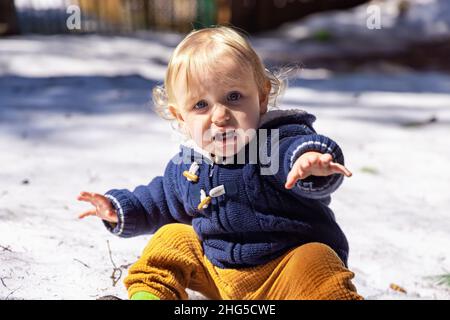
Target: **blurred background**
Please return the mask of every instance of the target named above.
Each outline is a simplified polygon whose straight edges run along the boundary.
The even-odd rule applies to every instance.
[[[442,0],[81,0],[1,0],[0,5],[0,299],[94,299],[107,293],[127,298],[122,282],[130,264],[136,260],[151,236],[128,239],[115,238],[94,218],[78,222],[76,215],[89,207],[75,200],[81,190],[103,193],[112,188],[129,188],[148,183],[154,176],[161,175],[168,161],[178,151],[178,140],[169,122],[161,119],[152,111],[151,88],[163,82],[167,63],[174,48],[190,30],[219,24],[235,26],[245,32],[265,64],[271,69],[292,65],[302,66],[289,82],[289,87],[279,105],[281,109],[303,109],[317,116],[316,130],[335,139],[344,150],[347,166],[354,173],[334,195],[331,206],[350,243],[349,268],[356,273],[355,285],[367,299],[450,299],[450,171],[447,166],[450,160],[450,1]],[[190,291],[191,299],[202,299],[201,295]]]

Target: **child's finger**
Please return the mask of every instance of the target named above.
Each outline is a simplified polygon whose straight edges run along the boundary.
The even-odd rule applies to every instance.
[[[78,196],[78,200],[82,201],[89,202],[93,205],[96,206],[102,203],[103,200],[105,199],[104,196],[100,195],[101,194],[91,193],[86,192],[81,194]]]
[[[294,169],[289,172],[285,185],[285,188],[288,189],[292,189],[298,179],[299,179],[298,170],[294,170]]]
[[[90,197],[86,197],[86,196],[79,195],[77,198],[77,200],[82,201],[89,201],[90,199]]]
[[[83,191],[81,192],[80,193],[79,197],[92,197],[92,193],[90,192]]]
[[[78,197],[78,200],[81,201],[88,202],[93,205],[95,206],[96,204],[96,200],[94,198],[90,197],[80,197],[82,196]]]
[[[352,173],[344,166],[338,163],[332,163],[330,164],[330,168],[333,172],[338,173],[340,173],[348,177],[351,177],[352,175]]]
[[[94,199],[94,198],[93,194],[89,192],[83,192],[85,191],[81,192],[79,196],[77,198],[78,200],[83,201],[91,202],[92,204],[92,202]]]
[[[92,216],[94,215],[95,217],[96,213],[96,210],[94,209],[90,210],[88,210],[82,213],[77,217],[80,219],[82,219],[88,216]]]
[[[105,198],[102,194],[95,193],[91,193],[92,198],[94,199],[101,200]]]

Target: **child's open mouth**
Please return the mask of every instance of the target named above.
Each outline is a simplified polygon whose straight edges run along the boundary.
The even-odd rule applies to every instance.
[[[220,132],[216,133],[213,137],[213,141],[215,142],[224,143],[230,143],[235,141],[237,137],[237,136],[234,130],[230,130],[225,132]]]
[[[235,131],[236,130],[229,130],[225,132],[220,132],[216,133],[213,137],[213,141],[215,145],[221,149],[230,150],[228,151],[234,150],[238,140],[238,136]]]

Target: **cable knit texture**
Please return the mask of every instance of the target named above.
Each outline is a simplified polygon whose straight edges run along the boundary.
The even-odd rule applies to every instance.
[[[347,269],[337,255],[329,246],[319,243],[311,243],[300,246],[289,251],[280,257],[260,266],[236,269],[223,269],[213,265],[204,255],[201,243],[192,227],[184,224],[168,224],[157,231],[150,241],[139,260],[130,268],[129,274],[124,281],[130,298],[144,292],[150,293],[161,299],[179,300],[188,298],[186,287],[199,292],[211,299],[286,300],[290,299],[301,300],[316,299],[325,300],[358,300],[362,299],[351,282],[354,274]]]
[[[231,164],[212,160],[190,147],[182,145],[179,152],[167,165],[164,176],[156,177],[147,185],[139,186],[132,191],[121,189],[110,190],[106,193],[119,213],[118,225],[104,224],[112,233],[124,237],[155,233],[162,226],[173,223],[191,224],[200,240],[205,255],[214,266],[221,268],[246,268],[265,264],[286,254],[289,250],[308,243],[319,242],[331,247],[347,266],[348,244],[345,236],[336,222],[332,211],[329,207],[331,193],[337,189],[343,180],[343,176],[338,174],[325,177],[311,176],[298,182],[294,189],[288,190],[283,186],[295,160],[307,151],[314,151],[331,154],[334,161],[344,164],[343,154],[339,146],[332,139],[316,133],[311,125],[316,117],[303,111],[278,112],[268,112],[267,121],[260,124],[260,129],[266,129],[267,136],[255,138],[258,154],[255,162],[251,160],[249,143],[244,149],[245,163],[239,164],[237,154]],[[209,199],[206,205],[199,208],[203,195],[222,185],[225,192]],[[195,182],[184,177],[183,172],[189,171],[194,161],[199,165],[195,172],[198,177]]]

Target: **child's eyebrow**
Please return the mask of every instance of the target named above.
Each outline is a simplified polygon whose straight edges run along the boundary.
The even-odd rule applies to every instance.
[[[194,104],[195,103],[196,103],[202,99],[201,96],[197,95],[193,96],[194,95],[187,95],[185,99],[185,104],[188,106],[190,106]]]

